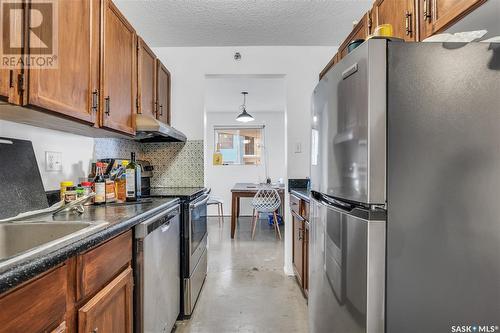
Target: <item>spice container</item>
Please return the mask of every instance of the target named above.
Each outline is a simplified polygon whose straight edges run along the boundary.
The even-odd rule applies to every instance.
[[[76,188],[76,192],[77,198],[80,198],[84,196],[85,194],[84,189],[81,184],[77,184],[79,185]]]
[[[61,201],[65,200],[65,196],[66,188],[69,187],[73,186],[73,182],[71,181],[64,181],[60,183],[60,199]]]
[[[77,198],[77,191],[75,186],[68,186],[65,191],[65,195],[64,199],[65,203],[69,203],[76,200]]]
[[[106,178],[105,183],[106,198],[106,202],[114,202],[116,201],[115,190],[115,183],[114,181],[109,179],[110,178]]]
[[[93,193],[93,187],[92,189],[93,183],[91,182],[86,181],[81,183],[83,190],[83,195],[86,196],[91,195],[89,194]],[[85,205],[89,205],[93,203],[94,202],[94,198],[92,197],[91,199],[86,201]]]

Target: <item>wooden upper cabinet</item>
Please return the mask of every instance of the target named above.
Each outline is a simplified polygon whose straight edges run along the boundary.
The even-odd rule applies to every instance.
[[[29,90],[26,104],[46,109],[93,124],[97,119],[97,110],[99,82],[99,46],[100,6],[99,0],[72,0],[72,1],[58,1],[58,41],[57,64],[56,68],[36,69],[29,69],[28,77],[29,81]],[[36,42],[32,42],[30,48],[37,47]]]
[[[373,21],[373,29],[377,26],[383,24],[391,24],[393,28],[393,33],[394,37],[402,38],[407,41],[416,41],[415,4],[414,0],[377,0],[374,4],[372,11]]]
[[[133,315],[132,307],[133,297],[132,293],[133,287],[132,269],[128,267],[120,274],[85,304],[78,312],[78,332],[91,332],[102,333],[113,332],[132,333]]]
[[[8,99],[9,95],[11,78],[11,70],[5,69],[0,69],[0,97],[3,97],[4,99]]]
[[[135,135],[135,120],[137,97],[136,37],[135,30],[120,12],[111,0],[103,0],[103,22],[102,26],[103,34],[103,44],[101,48],[102,53],[101,58],[101,112],[102,121],[101,126],[110,129],[131,135]]]
[[[420,39],[422,40],[434,34],[441,32],[462,18],[470,12],[485,2],[487,0],[419,0],[419,5]]]
[[[167,124],[171,125],[171,111],[170,107],[171,103],[170,99],[171,81],[170,73],[164,65],[157,59],[157,96],[158,109],[157,116],[159,120]]]
[[[137,51],[138,57],[137,56],[138,69],[138,95],[139,103],[137,112],[143,114],[149,115],[156,117],[157,110],[156,103],[156,56],[143,40],[139,36],[137,44]]]
[[[331,68],[339,61],[338,53],[336,53],[325,67],[320,73],[319,76],[320,81],[325,74],[326,76],[326,74],[330,69]]]
[[[366,39],[369,33],[369,25],[370,25],[368,13],[366,13],[357,24],[346,39],[341,45],[339,49],[338,53],[340,57],[339,60],[346,56],[348,53],[348,44],[352,41],[359,39]]]

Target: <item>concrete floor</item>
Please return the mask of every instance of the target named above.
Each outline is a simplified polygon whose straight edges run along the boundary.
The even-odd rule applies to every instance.
[[[306,302],[294,278],[285,275],[283,269],[283,241],[278,241],[275,237],[274,229],[268,225],[266,220],[259,221],[255,240],[251,240],[250,217],[240,217],[234,241],[230,241],[230,217],[225,217],[224,225],[220,229],[217,218],[209,218],[208,274],[200,297],[190,320],[177,323],[176,333],[191,333],[274,332],[307,332],[308,323]]]

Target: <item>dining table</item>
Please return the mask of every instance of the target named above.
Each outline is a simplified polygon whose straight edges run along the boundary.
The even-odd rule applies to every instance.
[[[236,228],[236,223],[237,219],[240,215],[240,199],[244,197],[254,197],[258,191],[262,186],[269,186],[276,189],[280,196],[281,202],[279,210],[283,223],[284,221],[284,208],[285,184],[268,184],[246,183],[236,183],[231,189],[232,196],[231,209],[231,238],[233,239],[235,234]]]

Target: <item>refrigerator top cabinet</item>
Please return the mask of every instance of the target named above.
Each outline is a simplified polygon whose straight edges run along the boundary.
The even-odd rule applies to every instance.
[[[359,46],[325,75],[316,88],[313,95],[312,116],[312,153],[311,182],[312,190],[348,201],[365,204],[385,204],[386,121],[386,42],[382,40],[372,40]]]

